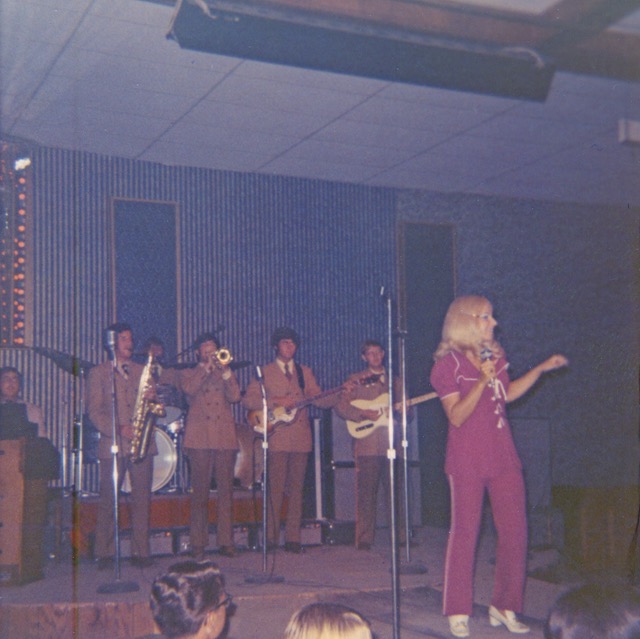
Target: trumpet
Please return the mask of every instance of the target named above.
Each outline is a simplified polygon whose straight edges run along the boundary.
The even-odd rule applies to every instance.
[[[216,366],[221,367],[228,366],[233,359],[229,349],[226,347],[221,347],[211,355],[210,359],[210,363]]]

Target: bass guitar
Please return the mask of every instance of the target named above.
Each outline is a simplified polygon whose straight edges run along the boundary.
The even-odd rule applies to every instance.
[[[351,436],[357,439],[361,439],[367,437],[378,428],[384,426],[388,426],[388,407],[389,397],[388,393],[384,393],[372,400],[358,399],[351,402],[354,407],[364,410],[373,410],[378,411],[379,415],[375,421],[363,420],[358,422],[349,420],[346,421],[347,427]],[[428,401],[437,397],[437,393],[433,392],[427,394],[421,395],[407,401],[407,407],[419,404]],[[399,402],[394,405],[394,410],[400,410],[403,402]]]
[[[339,386],[316,395],[297,402],[294,406],[288,409],[281,406],[275,406],[267,411],[267,436],[271,435],[276,428],[288,425],[295,420],[297,414],[300,409],[319,400],[343,390],[345,386]],[[264,434],[264,420],[263,411],[260,410],[248,411],[247,417],[247,421],[254,431],[260,434]],[[359,380],[355,383],[362,385],[368,385],[376,382],[380,377],[380,375],[373,375]]]

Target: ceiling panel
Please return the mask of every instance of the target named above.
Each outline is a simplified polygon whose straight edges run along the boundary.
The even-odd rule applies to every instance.
[[[618,119],[640,120],[640,82],[558,70],[545,102],[533,102],[304,69],[181,49],[167,34],[174,9],[170,2],[134,0],[1,0],[0,5],[0,68],[1,134],[5,138],[169,164],[266,173],[394,187],[546,198],[583,202],[623,202],[637,206],[640,200],[640,150],[617,143]],[[544,22],[560,7],[579,17],[581,3],[489,0],[424,2],[412,4],[448,10],[468,22],[484,15],[492,20],[510,11],[511,19]],[[616,23],[640,42],[640,20],[637,12]],[[337,5],[337,0],[322,0],[321,5]],[[588,6],[603,7],[602,0],[596,0]],[[390,0],[374,0],[377,8]],[[301,0],[285,0],[291,6]]]

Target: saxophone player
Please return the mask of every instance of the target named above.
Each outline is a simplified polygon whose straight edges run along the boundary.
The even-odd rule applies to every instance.
[[[219,553],[230,558],[235,555],[233,536],[233,486],[235,459],[239,448],[231,405],[240,401],[240,389],[236,378],[229,366],[232,356],[224,349],[220,349],[217,339],[212,333],[204,333],[197,338],[194,345],[198,358],[198,363],[194,368],[182,370],[180,384],[188,403],[184,444],[191,468],[191,512],[190,531],[191,551],[196,559],[201,559],[208,544],[208,505],[212,473],[215,473],[217,493],[217,540]]]
[[[108,350],[112,350],[112,361],[106,361],[90,370],[87,383],[87,408],[90,419],[100,432],[98,455],[100,462],[100,488],[95,540],[95,552],[99,571],[113,566],[114,546],[113,460],[112,449],[113,442],[112,417],[115,409],[116,436],[118,449],[118,478],[121,485],[125,472],[129,471],[131,490],[132,551],[131,564],[137,567],[146,567],[151,565],[149,537],[149,521],[153,465],[153,457],[157,452],[153,437],[148,453],[141,461],[133,462],[129,455],[133,433],[133,421],[141,378],[144,366],[132,360],[134,345],[132,331],[128,324],[120,322],[108,326],[106,334],[114,337],[114,344],[104,346]],[[112,373],[115,380],[115,406],[112,396]]]

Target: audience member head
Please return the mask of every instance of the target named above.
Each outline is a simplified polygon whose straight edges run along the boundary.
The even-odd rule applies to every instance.
[[[545,639],[640,639],[640,593],[630,585],[616,584],[602,584],[592,583],[575,588],[560,596],[551,609],[545,627]]]
[[[354,610],[343,605],[327,603],[314,603],[301,608],[293,614],[285,630],[284,639],[372,639],[372,634],[369,622]]]
[[[227,620],[227,610],[231,604],[231,597],[225,593],[223,576],[216,564],[210,561],[195,561],[191,560],[174,564],[168,568],[168,572],[155,579],[151,590],[150,605],[155,623],[167,639],[215,639],[220,636],[225,628]]]
[[[22,377],[18,369],[10,366],[7,366],[0,368],[0,399],[4,401],[15,401],[19,396],[22,385]]]

